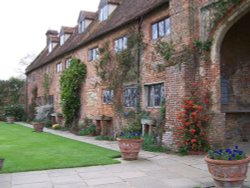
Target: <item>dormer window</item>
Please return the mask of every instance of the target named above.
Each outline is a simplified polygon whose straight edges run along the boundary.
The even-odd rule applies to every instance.
[[[101,0],[99,6],[99,21],[103,21],[108,19],[108,18],[113,12],[117,7],[120,4],[121,0]]]
[[[61,35],[60,38],[60,45],[62,46],[65,42],[65,35]]]
[[[103,21],[107,19],[108,17],[108,5],[104,6],[104,7],[100,9],[99,17],[99,21]]]
[[[80,11],[80,13],[78,19],[78,32],[79,34],[84,32],[86,29],[91,23],[95,18],[96,17],[96,13],[92,12],[84,11]]]
[[[83,20],[79,22],[78,27],[78,32],[80,33],[84,32],[85,28],[85,20]]]
[[[71,27],[67,27],[63,26],[61,29],[60,33],[59,37],[60,35],[60,45],[61,47],[74,32],[75,28]]]

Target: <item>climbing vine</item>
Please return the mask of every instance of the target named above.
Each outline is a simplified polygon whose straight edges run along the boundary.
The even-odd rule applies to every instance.
[[[76,59],[72,59],[69,68],[63,71],[63,72],[60,79],[60,94],[62,111],[65,121],[65,126],[74,129],[77,124],[77,121],[79,117],[80,101],[80,94],[82,82],[83,82],[86,76],[86,65],[80,62],[80,60]]]
[[[43,84],[44,94],[45,104],[49,103],[48,102],[49,94],[50,83],[51,79],[50,80],[49,74],[45,73],[43,76]]]
[[[108,88],[113,90],[114,92],[113,105],[116,111],[122,111],[121,96],[122,88],[124,83],[131,82],[135,82],[138,80],[139,72],[138,63],[139,65],[139,59],[138,54],[144,45],[143,41],[143,37],[141,33],[134,32],[130,32],[131,33],[127,39],[127,48],[115,53],[110,47],[108,42],[105,43],[102,48],[99,48],[100,58],[96,66],[97,74],[101,79],[103,84],[108,86]],[[137,92],[139,92],[139,88],[138,90]]]
[[[214,4],[213,9],[214,7],[214,17],[215,17],[214,21],[214,25],[216,25],[217,22],[226,14],[229,9],[233,7],[238,5],[240,2],[240,0],[220,0],[215,3]]]

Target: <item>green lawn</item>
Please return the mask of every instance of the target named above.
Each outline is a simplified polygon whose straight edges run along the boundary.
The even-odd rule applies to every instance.
[[[7,124],[0,121],[0,158],[5,158],[4,166],[0,173],[15,172],[61,168],[78,167],[98,165],[102,165],[120,163],[112,158],[120,156],[119,152],[114,151],[106,149],[93,145],[81,142],[76,141],[46,133],[35,133],[32,129],[23,127],[19,125],[11,124]]]

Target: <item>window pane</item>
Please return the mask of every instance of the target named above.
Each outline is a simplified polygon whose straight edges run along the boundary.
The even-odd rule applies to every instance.
[[[170,34],[170,18],[167,18],[165,21],[165,34],[168,35]]]
[[[126,49],[127,47],[127,37],[123,37],[123,49]]]
[[[159,36],[162,37],[165,35],[164,28],[165,30],[164,24],[165,26],[164,21],[160,21],[162,22],[159,22],[158,27],[159,25]]]
[[[154,88],[154,103],[155,101],[154,106],[160,106],[161,100],[161,84],[157,85],[155,85]]]
[[[63,45],[64,43],[64,35],[61,35],[60,38],[60,45]]]
[[[152,39],[157,39],[158,37],[157,24],[158,23],[152,25]]]
[[[113,90],[103,90],[103,103],[108,104],[112,103],[113,95]]]
[[[127,107],[135,107],[136,105],[136,97],[137,99],[136,94],[136,88],[126,88],[124,91],[124,106]]]

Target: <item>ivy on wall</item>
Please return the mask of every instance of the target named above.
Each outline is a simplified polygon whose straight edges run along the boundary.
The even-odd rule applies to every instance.
[[[44,72],[43,79],[43,84],[44,94],[45,104],[49,103],[48,102],[49,96],[49,91],[51,79],[50,80],[49,74],[45,73]]]
[[[100,58],[96,66],[97,74],[102,80],[102,84],[107,86],[110,89],[114,90],[114,94],[113,105],[117,111],[121,111],[122,106],[121,101],[121,95],[123,84],[127,82],[136,82],[139,78],[139,59],[138,55],[143,47],[144,46],[142,33],[135,32],[131,32],[127,39],[127,48],[115,53],[110,47],[108,42],[104,43],[103,47],[99,49]],[[138,91],[139,93],[139,88]]]
[[[86,65],[81,62],[80,61],[80,60],[74,58],[75,59],[72,59],[69,68],[63,71],[63,72],[60,79],[60,95],[62,111],[65,121],[65,126],[72,129],[76,128],[78,119],[79,118],[80,100],[80,96],[81,86],[83,82],[85,79],[87,71],[86,69]]]

